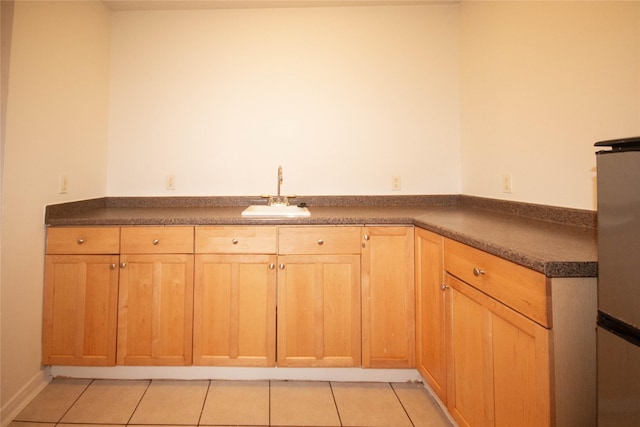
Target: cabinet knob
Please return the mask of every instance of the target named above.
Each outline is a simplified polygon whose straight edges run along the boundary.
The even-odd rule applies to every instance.
[[[270,269],[268,270],[273,270],[275,269],[275,265],[274,263],[270,263],[268,268]]]
[[[320,238],[317,242],[318,245],[322,246],[324,243],[325,242],[321,239]]]
[[[110,265],[110,269],[112,270],[116,269],[117,265],[114,263]]]
[[[120,264],[120,268],[125,268],[127,264],[126,262],[121,262]]]
[[[369,234],[365,234],[363,237],[365,241],[369,241],[370,240],[370,236]]]
[[[280,270],[284,270],[285,268],[285,264],[281,263],[280,265],[279,263],[279,268]]]
[[[443,292],[444,291],[450,288],[450,286],[446,284],[441,284],[440,288]]]
[[[485,271],[477,267],[475,267],[474,266],[473,271],[474,276],[478,277],[485,274]]]
[[[81,238],[78,238],[77,240],[77,244],[80,245],[84,244],[85,242],[85,240]]]
[[[238,239],[234,238],[233,237],[232,241],[231,241],[233,245],[237,245],[238,243]]]
[[[159,243],[159,239],[154,239],[152,242],[152,244],[157,246]]]

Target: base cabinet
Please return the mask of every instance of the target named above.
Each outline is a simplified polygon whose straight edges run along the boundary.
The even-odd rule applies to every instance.
[[[415,297],[414,274],[414,227],[402,226],[363,227],[362,262],[362,344],[363,366],[374,368],[415,368]]]
[[[192,365],[193,283],[193,272],[194,260],[193,249],[194,231],[193,227],[122,227],[121,233],[120,278],[118,320],[117,364],[122,365]]]
[[[115,227],[86,228],[82,227],[48,229],[47,235],[45,265],[43,316],[42,355],[43,364],[54,365],[99,366],[113,366],[116,362],[116,338],[119,267],[119,228]]]
[[[551,426],[550,408],[551,400],[550,375],[550,332],[546,329],[447,273],[446,284],[450,290],[450,350],[449,367],[451,380],[448,386],[447,402],[451,414],[461,426]]]
[[[119,365],[191,365],[192,359],[193,264],[193,255],[174,254],[156,255],[143,255],[121,255],[121,270],[119,302],[117,361]]]
[[[276,270],[277,230],[276,226],[200,226],[195,228],[195,268],[193,338],[193,365],[228,366],[276,366]]]
[[[44,306],[43,311],[43,364],[52,365],[104,366],[115,366],[116,330],[118,283],[118,255],[47,255],[45,262]]]
[[[416,322],[416,367],[426,382],[443,403],[447,404],[447,352],[446,329],[447,293],[444,286],[443,247],[444,238],[438,234],[416,227],[415,234]]]
[[[281,267],[278,273],[278,366],[347,367],[361,366],[360,336],[360,255],[284,255],[277,257]]]
[[[410,368],[415,366],[415,301],[413,275],[413,226],[364,227],[360,226],[315,226],[185,226],[61,227],[48,230],[43,343],[43,360],[45,364],[165,366],[201,365],[216,366],[294,366]]]
[[[482,251],[422,229],[415,229],[416,275],[417,368],[460,426],[575,426],[595,427],[595,343],[593,320],[596,315],[596,278],[547,278],[542,274]]]
[[[361,365],[360,248],[360,227],[315,226],[311,227],[280,227],[278,231],[279,250],[278,261],[277,366],[294,366],[355,367]]]
[[[195,261],[194,320],[194,348],[193,359],[194,365],[233,366],[275,366],[276,314],[276,255],[198,254]]]

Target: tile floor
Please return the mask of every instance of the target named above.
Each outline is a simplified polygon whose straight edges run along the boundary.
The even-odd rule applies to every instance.
[[[281,426],[346,426],[369,427],[383,426],[396,427],[409,426],[439,427],[452,425],[438,405],[421,383],[361,383],[339,382],[273,381],[238,381],[196,380],[192,381],[158,380],[99,380],[55,379],[11,422],[10,427],[76,427],[89,425],[114,426]]]

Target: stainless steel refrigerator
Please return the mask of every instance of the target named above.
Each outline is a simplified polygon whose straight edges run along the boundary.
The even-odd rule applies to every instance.
[[[640,137],[596,142],[601,151],[596,152],[597,166],[598,229],[598,302],[597,341],[598,427],[640,427]]]

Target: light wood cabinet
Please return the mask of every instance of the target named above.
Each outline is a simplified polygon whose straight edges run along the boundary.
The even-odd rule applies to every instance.
[[[224,227],[196,227],[196,249],[195,264],[193,365],[239,366],[275,366],[276,324],[276,227],[251,227],[228,226]]]
[[[550,349],[550,331],[469,285],[448,274],[445,281],[451,292],[450,359],[451,381],[448,388],[448,407],[453,417],[463,426],[551,426]]]
[[[548,280],[543,275],[446,238],[444,246],[445,284],[449,294],[448,359],[447,407],[454,418],[462,426],[552,426],[551,350],[552,334],[548,327],[551,322]]]
[[[443,403],[447,402],[446,390],[447,382],[447,350],[446,329],[447,293],[444,288],[443,244],[444,238],[437,234],[420,228],[415,228],[415,262],[416,298],[416,366],[421,375]]]
[[[193,283],[193,227],[123,227],[121,231],[122,243],[118,321],[117,363],[123,365],[190,365],[192,361]]]
[[[85,228],[57,228],[48,230],[45,263],[44,301],[43,310],[43,364],[90,366],[113,366],[116,361],[116,329],[117,313],[119,228],[106,227],[101,229]]]
[[[361,366],[360,254],[360,227],[311,227],[280,227],[279,232],[277,336],[277,366]]]
[[[415,304],[413,227],[409,226],[362,227],[362,355],[364,367],[379,368],[415,368]]]

